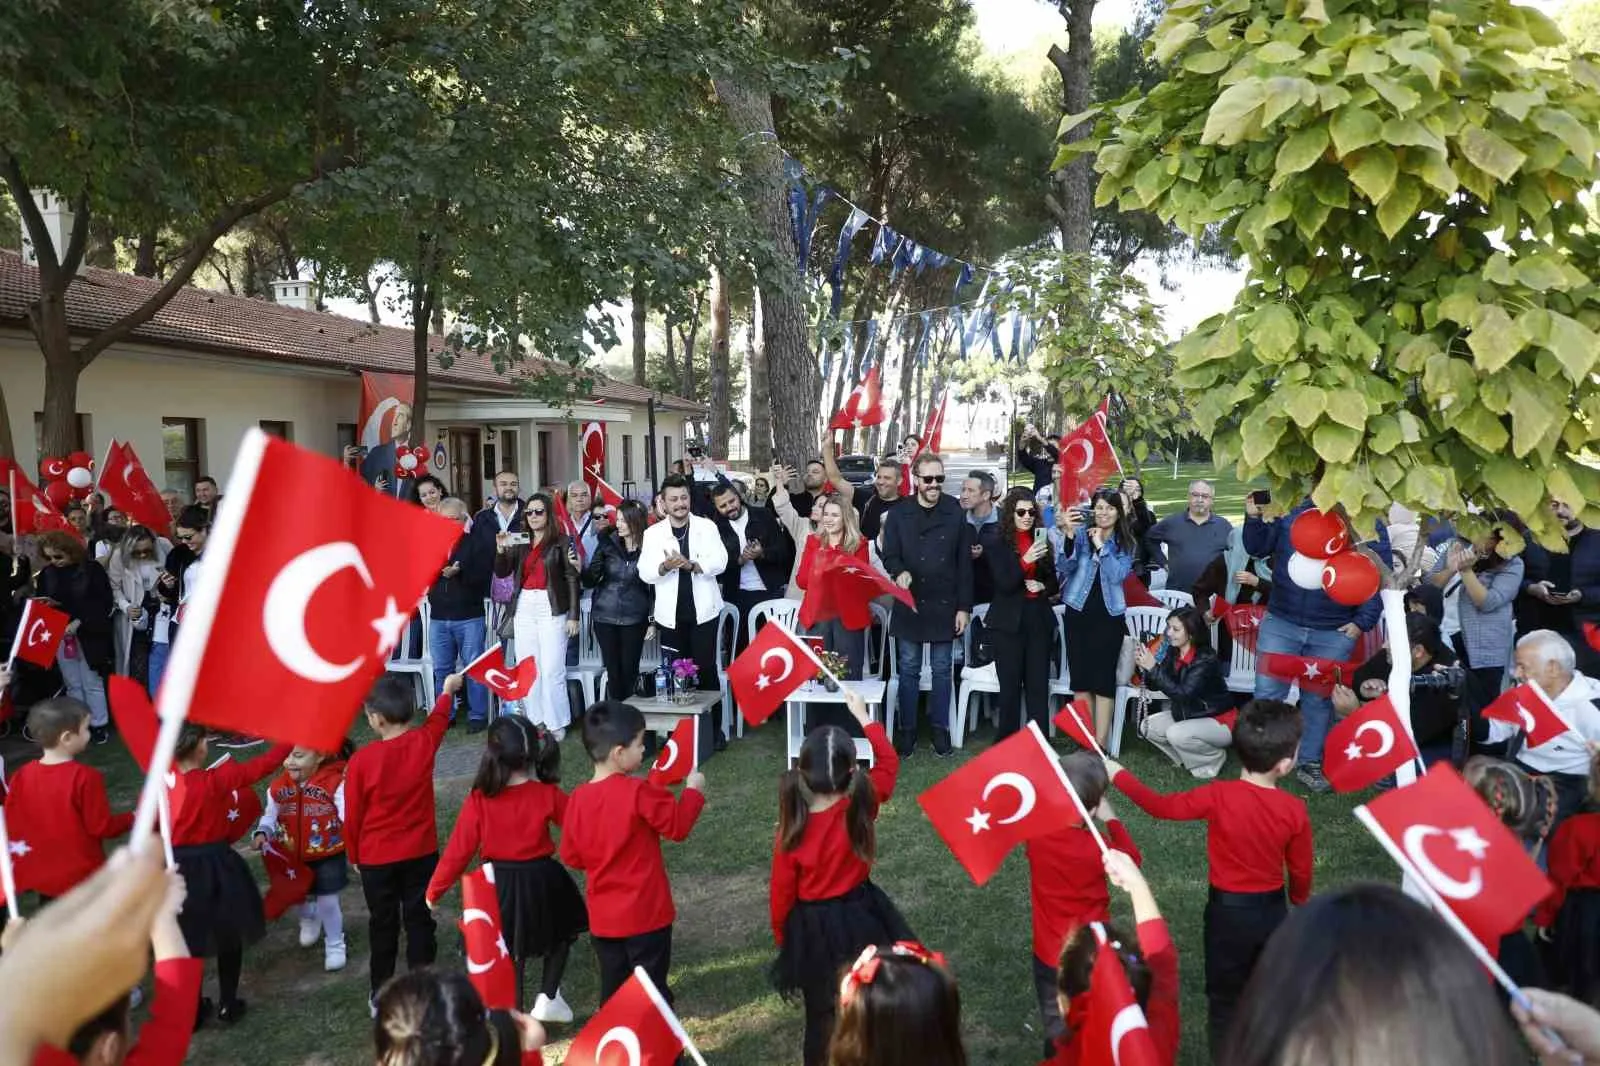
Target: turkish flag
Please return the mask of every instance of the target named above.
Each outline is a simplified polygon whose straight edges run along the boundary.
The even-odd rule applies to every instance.
[[[871,601],[878,596],[889,595],[915,611],[915,600],[909,590],[902,588],[879,570],[854,555],[832,547],[823,547],[817,552],[799,611],[799,624],[808,628],[824,621],[837,619],[849,630],[864,630],[871,622]]]
[[[1263,652],[1258,655],[1256,667],[1257,671],[1287,682],[1297,683],[1302,692],[1329,698],[1335,685],[1341,683],[1348,684],[1359,664],[1280,653]]]
[[[582,478],[595,496],[600,494],[599,487],[604,468],[606,445],[604,424],[600,422],[594,421],[583,424],[580,434],[580,443],[582,470]]]
[[[593,476],[594,485],[592,490],[606,507],[619,507],[623,501],[623,497],[602,477],[597,474]]]
[[[1082,822],[1058,761],[1034,722],[991,748],[921,794],[917,800],[944,841],[977,884],[983,884],[997,872],[1011,848],[1030,839]]]
[[[503,700],[514,701],[523,699],[531,690],[537,675],[535,660],[531,654],[524,657],[515,668],[505,663],[503,644],[496,644],[467,666],[464,672],[469,678],[479,681]]]
[[[853,429],[880,424],[886,420],[881,394],[880,373],[878,367],[873,367],[866,374],[864,380],[856,385],[846,399],[843,406],[832,418],[829,424],[831,429]]]
[[[1138,1002],[1116,950],[1102,939],[1098,946],[1088,989],[1083,995],[1087,997],[1087,1010],[1075,1041],[1080,1050],[1078,1061],[1082,1066],[1164,1066],[1144,1013]]]
[[[465,961],[469,978],[488,1009],[518,1009],[516,971],[502,932],[502,922],[492,863],[485,863],[462,879],[463,910],[458,925],[465,940]]]
[[[304,901],[310,894],[314,880],[313,873],[307,865],[284,852],[272,843],[266,843],[260,853],[268,876],[268,890],[263,900],[265,915],[268,920],[276,920],[292,907]]]
[[[663,787],[684,781],[698,766],[699,760],[697,719],[692,716],[681,719],[658,754],[648,773],[648,780]]]
[[[262,801],[254,788],[246,787],[230,791],[230,800],[225,815],[232,841],[237,842],[250,836],[262,816],[264,809]]]
[[[1369,702],[1340,721],[1327,734],[1324,749],[1323,772],[1336,792],[1353,792],[1369,787],[1407,762],[1419,757],[1419,751],[1388,696],[1384,695]]]
[[[8,659],[8,664],[18,659],[43,667],[49,667],[55,660],[57,652],[71,619],[67,614],[38,599],[28,599],[25,604]]]
[[[64,532],[82,542],[83,536],[48,499],[43,491],[36,487],[10,459],[0,458],[0,464],[5,464],[8,489],[10,495],[13,533],[17,536],[53,531]]]
[[[1152,594],[1147,585],[1135,575],[1130,573],[1123,581],[1123,589],[1126,606],[1131,607],[1139,606],[1165,608],[1166,604]],[[1069,553],[1072,547],[1068,545]]]
[[[359,705],[407,630],[412,610],[438,574],[463,529],[459,523],[377,492],[338,462],[253,429],[244,437],[197,583],[189,601],[157,701],[161,715],[176,714],[206,725],[325,751],[337,750]]]
[[[130,445],[113,440],[108,449],[105,461],[100,470],[98,485],[111,506],[123,511],[131,521],[167,536],[171,536],[171,515],[157,488]]]
[[[1062,437],[1059,443],[1059,459],[1062,470],[1060,489],[1056,506],[1084,506],[1110,476],[1122,469],[1106,430],[1105,419],[1093,414],[1085,422]]]
[[[566,1066],[672,1066],[690,1043],[678,1020],[642,968],[635,968],[634,974],[594,1015],[574,1039],[563,1061]]]
[[[737,707],[750,725],[757,727],[781,707],[789,694],[817,674],[816,661],[808,649],[780,624],[770,623],[761,628],[755,639],[732,661],[726,672]]]
[[[1571,727],[1560,714],[1542,690],[1535,684],[1522,684],[1507,690],[1482,711],[1483,717],[1509,723],[1521,729],[1526,734],[1526,747],[1537,747],[1570,731]]]
[[[1530,910],[1550,892],[1551,885],[1515,836],[1450,765],[1441,762],[1412,785],[1385,793],[1354,812],[1404,869],[1426,882],[1493,955],[1502,935],[1521,926]]]
[[[107,681],[110,712],[125,746],[143,772],[147,773],[159,731],[159,722],[144,685],[129,676],[113,674]]]
[[[585,563],[585,554],[576,524],[566,505],[564,492],[558,492],[553,495],[555,517],[559,528],[567,536],[572,547],[577,553],[580,567]]]
[[[948,391],[941,393],[938,404],[930,408],[922,433],[917,454],[930,453],[939,453],[942,442],[942,434],[948,397]]]
[[[1223,603],[1219,597],[1213,597],[1212,615],[1225,624],[1234,642],[1252,654],[1256,654],[1259,637],[1259,629],[1266,612],[1265,604],[1233,605]]]
[[[1073,701],[1064,703],[1061,709],[1053,718],[1053,724],[1084,749],[1099,752],[1098,743],[1094,740],[1092,731],[1093,715],[1086,699],[1080,698]]]

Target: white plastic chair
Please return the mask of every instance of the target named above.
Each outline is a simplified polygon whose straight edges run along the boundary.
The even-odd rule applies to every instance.
[[[1225,679],[1225,685],[1232,692],[1244,694],[1253,694],[1256,674],[1256,653],[1245,648],[1235,637],[1231,642],[1229,671]]]
[[[1194,606],[1194,599],[1190,593],[1163,588],[1159,590],[1152,590],[1152,595],[1163,603],[1169,611],[1181,608]]]
[[[889,676],[885,691],[884,715],[886,732],[893,736],[895,717],[898,705],[898,691],[901,680],[899,672],[897,641],[891,639],[887,643],[889,659]],[[925,652],[922,658],[922,667],[918,682],[918,692],[932,692],[933,686],[931,667],[931,656]],[[953,664],[950,686],[952,716],[955,712],[955,694],[954,671]]]
[[[1075,694],[1071,682],[1070,669],[1067,656],[1065,606],[1060,603],[1053,607],[1056,623],[1056,634],[1059,658],[1058,672],[1049,682],[1048,691],[1051,697],[1063,696],[1070,700]],[[1054,737],[1056,730],[1053,714],[1050,726],[1050,735]]]
[[[875,600],[869,606],[872,620],[865,635],[865,645],[864,678],[882,678],[887,664],[891,611]]]
[[[1169,612],[1167,608],[1143,607],[1131,607],[1126,609],[1124,616],[1125,625],[1130,636],[1140,645],[1145,645],[1163,632]],[[1132,685],[1119,685],[1115,694],[1114,714],[1107,752],[1114,757],[1119,754],[1127,704],[1130,699],[1141,695],[1150,701],[1163,700],[1167,698],[1165,694],[1155,690]]]
[[[594,633],[590,605],[580,605],[579,647],[577,664],[568,670],[568,681],[578,681],[582,692],[585,709],[595,703],[600,690],[599,679],[604,672],[603,662]]]
[[[416,616],[420,621],[420,627],[415,627],[409,623],[401,632],[401,639],[393,657],[384,665],[387,672],[413,675],[425,698],[421,706],[431,709],[436,696],[434,689],[433,664],[428,637],[431,619],[431,608],[425,597],[418,606]],[[420,628],[420,639],[414,642],[412,638],[415,628]]]
[[[737,651],[737,638],[740,622],[740,613],[737,607],[724,603],[718,618],[716,634],[716,658],[720,681],[723,722],[723,736],[732,739],[736,727],[731,687],[728,677],[728,669]],[[739,736],[743,736],[743,716],[739,714],[737,724]]]
[[[779,622],[795,632],[798,613],[801,603],[800,599],[780,598],[760,602],[753,607],[744,622],[748,632],[748,640],[753,642],[763,621]],[[725,713],[732,713],[734,706],[724,671],[724,694]],[[733,723],[739,737],[744,735],[744,716],[739,713]],[[719,620],[719,634],[721,624]]]
[[[997,665],[993,662],[981,667],[966,666],[962,671],[960,686],[952,709],[951,740],[954,747],[961,748],[966,727],[968,709],[973,698],[980,694],[998,694],[1000,690],[997,673]],[[969,624],[962,634],[961,641],[964,653],[964,661],[970,663],[972,659],[971,636],[973,627]],[[979,604],[973,608],[972,621],[986,618],[990,604]]]

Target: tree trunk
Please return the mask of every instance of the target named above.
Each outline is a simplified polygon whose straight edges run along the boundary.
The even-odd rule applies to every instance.
[[[786,201],[781,152],[777,146],[758,136],[774,130],[771,96],[765,86],[753,86],[728,76],[715,79],[716,90],[747,152],[742,167],[743,190],[757,233],[764,238],[769,260],[759,264],[762,301],[762,329],[772,416],[773,443],[779,455],[796,464],[817,453],[816,419],[822,381],[808,342],[808,318],[802,287],[803,280],[796,269],[797,252]],[[759,417],[761,404],[752,398],[753,419]]]
[[[1047,54],[1061,77],[1064,114],[1078,114],[1090,106],[1093,55],[1092,22],[1095,0],[1059,0],[1058,6],[1067,26],[1069,41],[1066,52],[1053,44]],[[1090,250],[1092,236],[1093,156],[1086,153],[1053,175],[1054,193],[1047,197],[1047,203],[1058,224],[1065,252],[1083,254]],[[1084,122],[1066,136],[1068,143],[1088,137],[1093,123]]]
[[[428,401],[430,369],[429,354],[430,326],[436,298],[433,284],[417,285],[413,284],[413,365],[412,444],[426,439],[426,410]]]
[[[752,304],[752,325],[750,331],[749,396],[750,408],[748,453],[754,469],[765,470],[771,467],[773,460],[773,433],[769,367],[764,339],[764,290],[756,288]]]
[[[369,271],[362,279],[362,287],[371,324],[376,325],[381,324],[381,317],[378,296],[383,284],[382,280],[374,286]]]
[[[728,459],[731,418],[730,393],[730,303],[727,277],[714,263],[711,268],[711,327],[709,363],[709,393],[710,421],[707,450],[712,457]]]
[[[58,354],[47,354],[45,366],[45,384],[42,408],[43,428],[40,456],[64,456],[80,448],[82,444],[78,437],[77,392],[81,372],[76,354],[70,349],[70,341],[61,346],[66,350]]]
[[[701,323],[703,304],[701,291],[697,289],[694,295],[695,300],[687,331],[680,331],[680,338],[683,355],[682,378],[682,390],[680,394],[686,399],[695,399],[695,367],[694,362],[698,333]]]
[[[157,233],[153,229],[139,234],[135,257],[134,272],[136,276],[153,278],[157,276]]]
[[[665,320],[665,375],[668,382],[675,382],[679,375],[676,357],[676,331],[674,318],[669,314]]]
[[[647,385],[646,350],[646,333],[648,306],[648,288],[642,268],[636,264],[633,269],[633,278],[631,303],[633,376],[635,385],[643,387]]]

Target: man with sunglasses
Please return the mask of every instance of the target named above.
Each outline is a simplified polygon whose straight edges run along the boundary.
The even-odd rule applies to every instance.
[[[884,566],[900,587],[911,590],[916,603],[915,612],[897,601],[893,607],[890,631],[895,641],[899,677],[896,748],[903,759],[915,751],[921,671],[925,647],[930,660],[931,686],[929,705],[935,754],[945,758],[953,753],[949,735],[953,642],[966,628],[973,602],[973,531],[956,499],[944,493],[944,461],[935,453],[924,453],[916,458],[912,471],[915,495],[898,503],[885,518],[881,534]]]

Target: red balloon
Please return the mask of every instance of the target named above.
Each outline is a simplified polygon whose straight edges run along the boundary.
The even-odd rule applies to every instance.
[[[1331,558],[1346,550],[1349,545],[1348,532],[1344,522],[1336,515],[1311,509],[1304,512],[1296,518],[1290,529],[1291,542],[1297,552],[1314,558],[1325,559]]]
[[[1331,599],[1342,605],[1354,607],[1364,603],[1379,591],[1381,579],[1377,566],[1366,556],[1356,551],[1344,551],[1329,559],[1322,576],[1324,590]]]
[[[61,457],[46,457],[41,462],[40,469],[43,479],[49,481],[54,481],[64,477],[69,467],[68,459]]]
[[[44,494],[47,500],[58,509],[63,508],[73,498],[72,488],[63,480],[52,481],[44,487]]]
[[[94,461],[90,454],[85,451],[76,451],[66,456],[66,462],[69,469],[75,467],[83,467],[92,470],[94,465]]]

